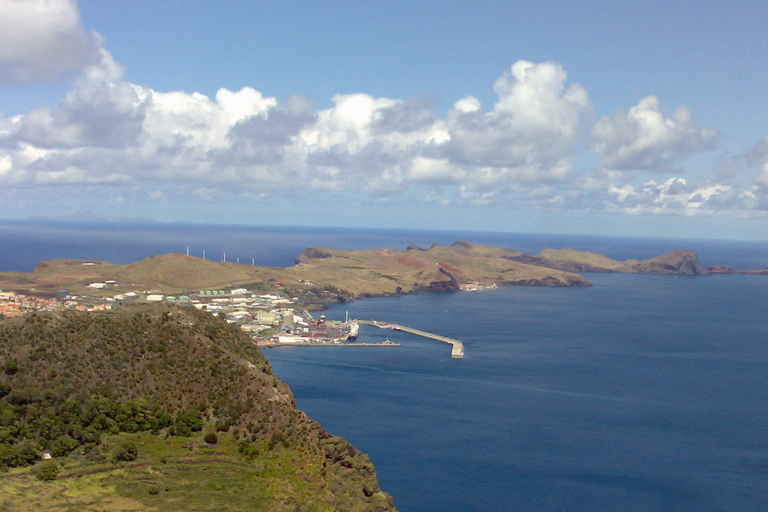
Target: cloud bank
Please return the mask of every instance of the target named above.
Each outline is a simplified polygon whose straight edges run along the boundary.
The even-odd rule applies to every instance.
[[[280,101],[248,86],[236,92],[221,88],[212,99],[199,93],[162,92],[130,83],[98,37],[85,33],[75,3],[65,0],[0,0],[0,78],[10,84],[55,80],[69,72],[81,70],[71,90],[59,104],[0,120],[0,189],[26,192],[54,186],[99,187],[103,190],[139,190],[149,199],[160,201],[185,194],[202,200],[223,193],[250,197],[301,192],[337,197],[349,190],[382,200],[395,200],[404,193],[428,203],[485,205],[512,202],[547,208],[572,208],[640,213],[679,213],[760,212],[768,209],[768,142],[762,141],[741,159],[762,170],[747,183],[680,176],[689,157],[716,148],[722,134],[697,122],[689,108],[680,106],[668,117],[656,96],[644,97],[635,105],[594,121],[593,104],[583,86],[571,82],[560,63],[518,61],[492,85],[497,100],[487,109],[473,95],[458,99],[442,117],[427,98],[377,98],[363,93],[335,95],[330,108],[317,110],[313,100],[299,95]]]
[[[494,84],[498,100],[489,112],[484,110],[473,96],[459,100],[442,120],[436,115],[429,100],[376,98],[365,94],[335,95],[332,108],[317,111],[311,101],[298,95],[282,103],[247,86],[239,91],[219,90],[215,98],[180,92],[161,93],[126,82],[121,68],[103,48],[98,65],[88,67],[64,100],[53,109],[45,107],[0,122],[0,146],[9,165],[0,177],[6,185],[34,185],[60,183],[197,183],[202,185],[273,190],[296,188],[335,190],[353,187],[374,194],[391,194],[415,184],[461,186],[467,191],[498,193],[513,184],[560,183],[570,180],[574,175],[573,154],[592,108],[585,90],[576,84],[568,85],[566,73],[559,64],[518,62]]]

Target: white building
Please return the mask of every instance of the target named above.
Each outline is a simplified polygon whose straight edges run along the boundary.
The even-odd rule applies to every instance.
[[[267,310],[257,310],[255,319],[258,324],[265,325],[276,325],[278,322],[278,317],[275,311]]]

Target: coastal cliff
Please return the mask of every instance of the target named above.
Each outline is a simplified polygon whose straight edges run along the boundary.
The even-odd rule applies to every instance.
[[[196,309],[143,305],[127,307],[109,313],[39,312],[0,322],[0,466],[13,469],[0,479],[5,507],[46,510],[62,506],[80,510],[170,510],[359,511],[380,512],[395,511],[391,498],[380,489],[372,462],[346,441],[330,434],[296,408],[289,387],[273,375],[271,368],[252,341],[236,327]],[[50,470],[51,485],[42,483]],[[53,458],[40,462],[45,453]]]

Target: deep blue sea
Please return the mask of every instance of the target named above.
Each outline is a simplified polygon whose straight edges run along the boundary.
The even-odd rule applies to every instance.
[[[703,277],[640,275],[585,274],[593,288],[508,287],[481,293],[430,294],[366,300],[331,307],[328,317],[342,319],[348,310],[351,316],[396,322],[460,339],[465,343],[466,358],[452,361],[448,345],[396,332],[362,327],[362,341],[393,340],[404,346],[381,348],[281,348],[264,351],[279,376],[290,384],[299,406],[332,433],[343,436],[372,457],[381,484],[401,511],[768,511],[768,277],[736,275]],[[535,253],[546,247],[568,246],[621,258],[648,258],[676,248],[695,249],[703,265],[730,264],[744,269],[768,266],[768,242],[751,242],[485,233],[189,226],[81,225],[0,222],[0,270],[30,270],[39,259],[68,258],[102,259],[122,263],[165,252],[201,253],[260,264],[287,265],[308,245],[347,249],[442,244],[461,239]]]

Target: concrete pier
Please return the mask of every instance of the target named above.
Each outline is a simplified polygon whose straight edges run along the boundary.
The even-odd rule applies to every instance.
[[[351,343],[347,342],[339,343],[304,342],[276,342],[274,343],[266,343],[257,345],[261,348],[286,347],[297,346],[306,347],[304,346],[319,347],[400,347],[401,343]]]
[[[432,339],[452,345],[451,356],[453,358],[463,358],[464,354],[464,347],[462,342],[458,340],[420,330],[397,324],[387,323],[389,322],[381,322],[370,320],[354,320],[351,322],[363,325],[369,325],[383,329],[390,329],[405,332],[430,339]]]

